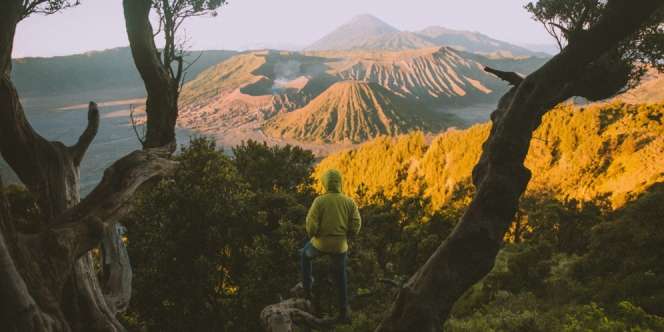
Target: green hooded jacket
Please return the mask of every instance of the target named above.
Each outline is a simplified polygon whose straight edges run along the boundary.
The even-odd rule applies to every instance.
[[[333,169],[324,173],[321,180],[326,192],[315,199],[307,215],[306,222],[306,230],[309,236],[312,237],[311,242],[314,247],[322,252],[331,253],[345,253],[348,249],[347,237],[358,235],[361,225],[361,219],[358,207],[352,199],[342,193],[342,176],[340,172]]]

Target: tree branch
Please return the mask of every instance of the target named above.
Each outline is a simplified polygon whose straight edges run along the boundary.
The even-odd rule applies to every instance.
[[[508,72],[495,69],[491,68],[492,67],[485,66],[484,71],[488,72],[509,83],[514,86],[518,86],[524,79],[522,76],[514,72]]]
[[[36,168],[39,163],[39,157],[34,151],[36,147],[41,149],[49,143],[34,130],[27,121],[20,103],[18,94],[14,86],[8,77],[2,77],[0,80],[0,152],[4,158],[16,172],[19,177],[23,180],[30,175],[37,172]]]
[[[88,117],[88,124],[85,130],[79,138],[77,143],[73,146],[69,148],[69,151],[72,156],[73,161],[75,166],[79,166],[89,146],[95,137],[98,131],[99,125],[99,120],[100,116],[97,104],[91,101],[89,104]]]
[[[135,106],[132,104],[130,104],[129,109],[130,119],[134,133],[137,138],[142,147],[143,146],[145,145],[145,129],[143,126],[143,133],[139,135],[138,128],[138,123],[136,120],[134,115],[136,110]]]
[[[177,68],[175,76],[175,80],[177,81],[180,86],[182,78],[183,72],[183,58],[181,55],[179,56],[174,57],[174,59],[177,63]]]
[[[566,37],[569,37],[570,35],[570,30],[569,30],[565,27],[560,24],[554,22],[550,22],[549,24],[554,27],[559,29]]]
[[[173,173],[178,163],[169,159],[170,151],[167,147],[135,151],[117,161],[106,170],[101,181],[90,194],[77,205],[66,211],[55,220],[55,224],[73,223],[90,218],[97,218],[107,225],[116,222],[130,210],[131,206],[130,201],[135,192],[144,184],[154,182]]]

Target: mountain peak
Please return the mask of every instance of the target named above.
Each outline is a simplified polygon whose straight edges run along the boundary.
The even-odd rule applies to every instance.
[[[366,27],[369,26],[383,27],[387,30],[392,30],[392,32],[398,31],[398,30],[379,18],[370,14],[367,13],[354,16],[346,25],[361,25]]]
[[[307,48],[309,50],[343,50],[355,48],[369,40],[397,33],[400,31],[376,17],[369,14],[364,14],[353,17],[348,23],[341,26],[325,36],[321,39]]]
[[[422,30],[413,32],[401,31],[373,15],[369,14],[362,14],[354,17],[349,21],[325,36],[305,49],[313,51],[350,50],[399,50],[425,48],[440,46],[449,46],[462,51],[481,54],[499,54],[510,57],[535,56],[542,56],[543,54],[531,51],[525,48],[492,38],[479,32],[452,29],[440,26],[430,26]]]

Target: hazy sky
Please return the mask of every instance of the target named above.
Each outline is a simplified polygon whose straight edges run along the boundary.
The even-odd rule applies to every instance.
[[[540,26],[531,19],[523,7],[528,0],[299,0],[230,0],[229,4],[221,9],[217,17],[192,18],[185,27],[192,49],[243,49],[253,46],[266,44],[270,46],[289,45],[306,46],[358,14],[371,14],[402,30],[417,30],[432,25],[441,25],[449,28],[478,31],[495,38],[519,44],[527,43],[548,44],[552,41]],[[35,15],[26,19],[19,24],[15,41],[14,57],[63,55],[128,45],[123,17],[121,0],[82,0],[80,6],[49,16]]]

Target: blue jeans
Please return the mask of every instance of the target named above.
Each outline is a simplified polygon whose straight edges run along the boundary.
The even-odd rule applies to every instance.
[[[328,255],[331,257],[334,270],[335,277],[337,285],[340,309],[344,309],[348,306],[347,285],[347,273],[346,269],[347,263],[347,253],[343,253],[339,254],[335,253],[327,253],[317,250],[309,240],[301,251],[301,259],[303,282],[303,288],[310,293],[312,285],[312,260],[317,257],[324,255]]]

